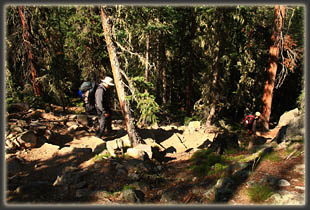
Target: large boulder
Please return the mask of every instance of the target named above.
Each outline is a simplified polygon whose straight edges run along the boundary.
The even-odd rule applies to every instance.
[[[305,131],[305,115],[303,114],[301,115],[294,115],[294,118],[290,119],[287,123],[287,124],[281,127],[276,137],[275,136],[275,140],[279,143],[283,141],[292,140],[300,140],[304,139]]]
[[[278,126],[284,126],[290,123],[290,121],[294,120],[299,114],[299,112],[298,108],[296,108],[292,110],[286,112],[282,115],[281,116],[278,123]]]

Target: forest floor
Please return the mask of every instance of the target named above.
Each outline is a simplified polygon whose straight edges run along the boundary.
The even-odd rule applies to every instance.
[[[95,161],[96,156],[91,152],[80,151],[80,152],[65,153],[61,156],[57,155],[52,147],[43,149],[47,144],[43,144],[39,147],[20,150],[12,154],[6,154],[6,159],[15,160],[18,167],[15,174],[7,174],[7,185],[5,202],[9,205],[37,204],[48,205],[60,204],[87,205],[115,205],[128,203],[123,194],[125,188],[133,187],[142,191],[144,195],[143,202],[133,204],[166,205],[170,204],[195,205],[203,205],[218,204],[212,197],[206,196],[207,192],[216,184],[220,177],[217,175],[199,176],[191,170],[192,162],[192,157],[196,150],[189,150],[171,153],[167,153],[168,160],[155,164],[158,169],[155,173],[147,165],[137,162],[130,166],[129,158],[105,158]],[[303,196],[305,192],[305,175],[304,170],[299,171],[294,169],[304,165],[304,153],[288,158],[288,153],[284,150],[278,150],[276,160],[266,159],[259,162],[246,179],[233,188],[230,198],[220,204],[229,205],[270,205],[274,204],[272,200],[268,199],[260,203],[253,202],[248,195],[249,183],[254,182],[258,183],[263,177],[277,177],[290,182],[289,186],[282,186],[276,190],[280,192],[295,192]],[[86,148],[85,144],[92,144],[85,141],[85,136],[91,137],[95,135],[93,130],[78,130],[73,133],[68,133],[67,127],[59,126],[57,132],[62,135],[64,144],[59,148]],[[63,186],[55,185],[56,180],[70,167],[72,176],[67,180],[66,190]],[[202,137],[200,132],[194,132],[186,136],[186,142],[194,144],[195,140]],[[234,150],[230,155],[234,157],[252,155],[251,150]],[[159,128],[155,131],[157,137],[165,137],[160,141],[164,142],[167,131]],[[119,134],[125,131],[123,125],[113,125],[114,130]],[[169,143],[172,147],[177,144],[178,139],[170,139]],[[102,142],[112,140],[118,136],[102,138]],[[136,179],[129,176],[131,168],[135,171]],[[118,169],[126,167],[125,174]],[[172,191],[174,195],[169,197],[169,191]],[[276,136],[276,131],[268,136]]]

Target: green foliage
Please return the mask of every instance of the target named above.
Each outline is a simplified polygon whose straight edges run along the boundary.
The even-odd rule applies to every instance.
[[[267,185],[255,184],[257,185],[252,186],[248,188],[247,193],[250,198],[252,202],[259,203],[263,202],[267,199],[274,194],[274,191],[272,187]]]
[[[155,115],[159,113],[160,109],[159,105],[155,102],[155,97],[145,90],[152,87],[152,83],[148,82],[144,82],[144,81],[143,77],[134,77],[133,80],[132,78],[135,91],[134,94],[131,95],[127,97],[127,100],[131,101],[136,103],[136,106],[139,111],[138,123],[142,124],[151,123],[149,124],[154,124],[158,122],[158,117]],[[144,91],[145,92],[141,92],[139,91]]]
[[[272,152],[270,153],[265,154],[267,155],[262,156],[262,160],[268,160],[274,162],[278,162],[282,161],[282,159],[277,152]]]
[[[175,120],[186,124],[190,119],[184,116],[194,116],[195,120],[205,120],[208,116],[211,105],[215,103],[215,122],[226,117],[235,121],[243,117],[244,113],[261,110],[263,89],[265,82],[265,71],[268,61],[271,32],[273,24],[274,6],[237,6],[227,7],[207,6],[187,7],[165,6],[158,7],[108,6],[108,10],[114,35],[114,40],[121,68],[135,85],[127,84],[135,88],[128,99],[134,104],[135,115],[141,124],[158,122],[159,107],[163,107],[161,120]],[[6,10],[6,18],[7,32],[5,37],[7,53],[6,67],[11,74],[7,91],[7,103],[26,100],[32,103],[54,103],[65,106],[70,105],[70,98],[75,98],[82,80],[89,79],[98,80],[111,73],[109,56],[106,48],[100,16],[100,8],[96,6],[24,6],[25,12],[30,34],[29,39],[37,75],[36,81],[42,89],[42,99],[34,99],[32,89],[32,79],[26,44],[23,37],[23,31],[17,6],[8,6]],[[305,9],[301,6],[287,6],[284,35],[288,34],[296,43],[296,47],[302,53],[304,41],[304,24]],[[291,74],[293,85],[298,81],[295,88],[279,89],[275,93],[277,104],[274,109],[282,113],[288,109],[286,104],[295,104],[295,95],[303,89],[299,83],[303,66],[302,54],[297,63],[294,74]],[[186,88],[190,81],[192,85],[190,90],[191,104],[200,99],[202,104],[201,109],[190,115],[184,112],[185,100],[187,95]],[[305,107],[304,92],[298,100],[299,107]],[[294,95],[287,103],[285,95]],[[230,124],[232,130],[238,130],[237,126]],[[147,82],[143,81],[147,72]]]
[[[194,116],[189,117],[185,116],[184,119],[184,124],[185,126],[190,125],[188,124],[192,121],[200,121],[201,119],[201,117],[199,116],[194,115]]]
[[[121,191],[131,190],[135,190],[136,189],[135,186],[131,185],[124,185]]]
[[[191,169],[195,175],[200,176],[204,176],[208,175],[217,174],[224,170],[227,166],[225,165],[226,161],[223,157],[215,153],[210,150],[201,150],[194,153],[190,160],[192,161]]]
[[[112,155],[108,152],[104,153],[98,154],[96,154],[93,159],[95,162],[104,160],[105,159],[112,157],[110,156]]]

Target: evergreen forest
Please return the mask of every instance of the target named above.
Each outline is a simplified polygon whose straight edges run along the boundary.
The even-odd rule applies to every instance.
[[[109,16],[113,34],[113,40],[121,68],[125,76],[122,81],[126,84],[127,95],[136,117],[146,123],[177,121],[183,123],[188,119],[207,120],[212,107],[216,110],[212,116],[212,124],[221,118],[238,122],[248,113],[262,110],[263,106],[262,99],[267,75],[266,70],[268,66],[269,50],[274,22],[274,6],[203,6],[187,7],[165,6],[156,7],[134,6],[110,6],[105,9]],[[5,64],[6,74],[6,106],[18,102],[26,102],[35,107],[45,107],[51,103],[65,107],[79,103],[78,88],[84,80],[98,81],[107,75],[112,76],[112,71],[103,31],[99,6],[7,6],[6,11],[6,60]],[[304,6],[287,6],[281,31],[282,45],[290,47],[281,49],[281,55],[277,60],[278,69],[275,82],[271,115],[271,121],[277,121],[280,115],[286,111],[296,107],[303,89]],[[119,105],[115,94],[115,107]],[[23,14],[23,24],[21,17],[21,9]],[[288,52],[294,52],[293,56]]]
[[[135,204],[254,204],[305,205],[305,165],[304,161],[305,121],[305,35],[306,11],[303,5],[168,5],[21,5],[7,4],[4,9],[5,32],[4,36],[5,52],[4,72],[5,82],[5,146],[6,176],[5,201],[9,204],[40,204],[63,203],[109,205],[130,203]],[[114,80],[111,89],[112,100],[111,127],[107,133],[103,133],[104,115],[107,119],[110,113],[103,112],[99,115],[88,113],[80,91],[81,84],[86,81],[99,83],[108,76]],[[246,118],[249,114],[253,121],[246,127]]]

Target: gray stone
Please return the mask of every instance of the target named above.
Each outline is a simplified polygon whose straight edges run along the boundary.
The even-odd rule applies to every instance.
[[[290,184],[287,180],[283,179],[282,179],[278,181],[278,185],[281,187],[291,186],[290,185]]]
[[[151,160],[152,156],[152,149],[150,145],[143,144],[139,144],[133,148],[128,148],[126,154],[131,157],[138,159],[143,159],[143,157],[145,154],[146,153]]]
[[[292,191],[279,191],[279,192],[271,196],[268,200],[270,200],[273,204],[278,205],[305,205],[305,194],[303,193],[299,193]]]
[[[164,192],[163,192],[161,197],[160,202],[167,203],[177,203],[178,199],[179,200],[177,196],[177,192],[174,190],[168,190]]]
[[[123,191],[121,196],[123,200],[124,200],[130,203],[134,203],[138,202],[139,203],[144,201],[144,194],[143,192],[139,190],[128,189]]]
[[[88,125],[89,121],[88,120],[88,116],[86,115],[77,115],[77,121],[83,125],[85,126]]]
[[[284,126],[286,125],[292,120],[299,114],[299,112],[298,108],[296,108],[292,110],[286,112],[282,115],[281,116],[278,123],[278,126]]]

